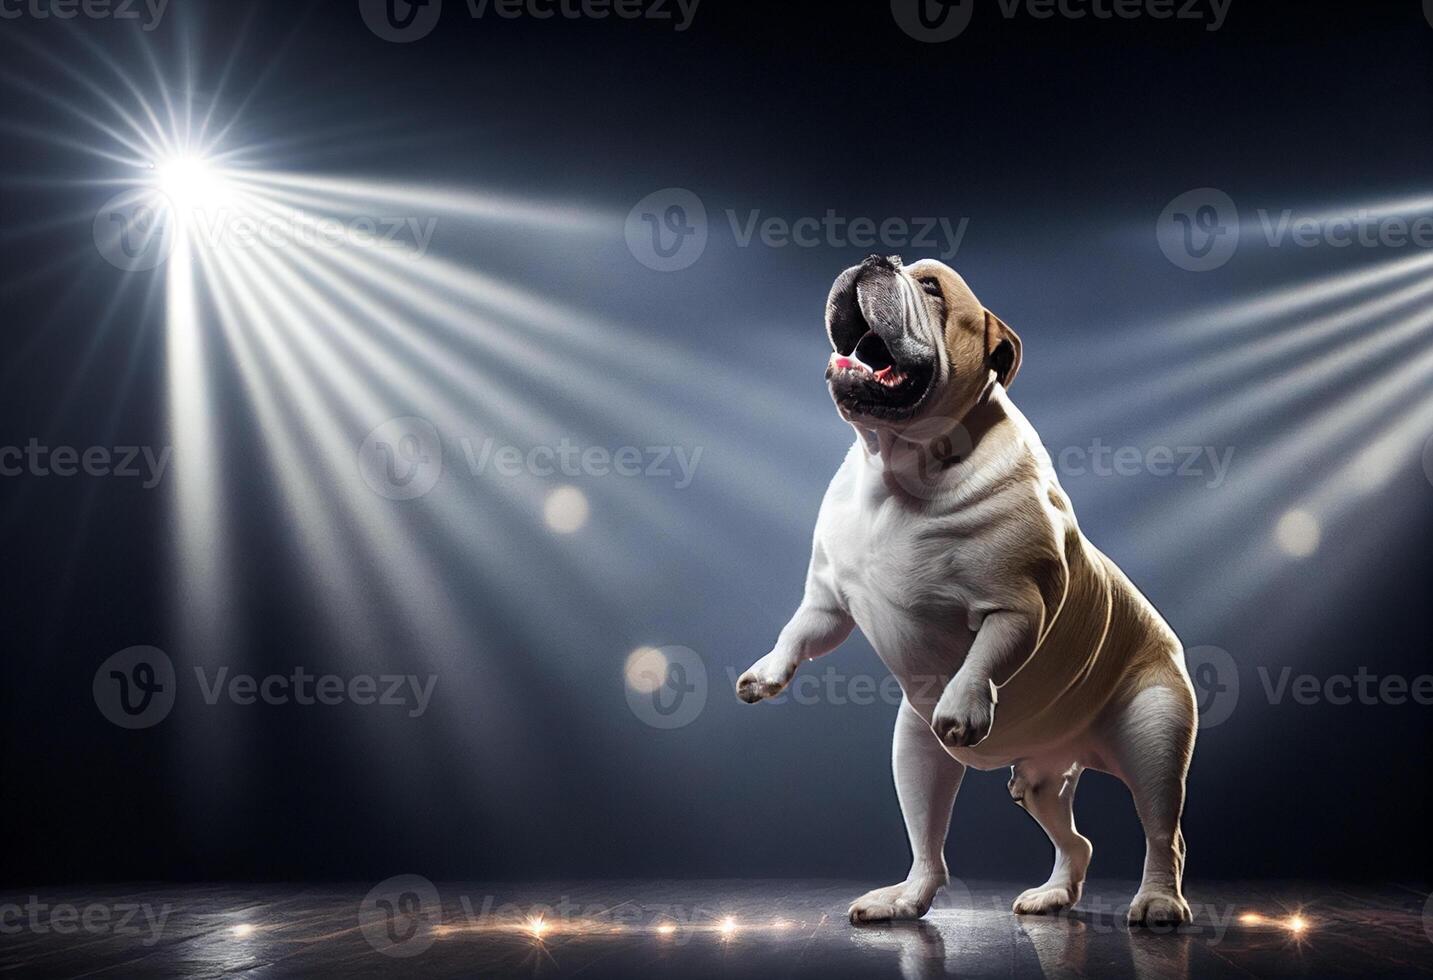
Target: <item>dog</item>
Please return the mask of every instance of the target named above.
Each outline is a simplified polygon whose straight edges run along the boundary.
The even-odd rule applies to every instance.
[[[769,653],[738,678],[737,695],[752,704],[785,689],[801,663],[828,654],[858,626],[902,687],[893,745],[894,779],[914,861],[905,881],[862,894],[848,909],[851,923],[921,918],[949,877],[944,852],[954,801],[966,769],[1011,768],[1010,794],[1044,829],[1056,851],[1050,879],[1015,898],[1015,914],[1054,914],[1080,900],[1093,846],[1074,826],[1072,800],[1085,769],[1112,773],[1129,787],[1147,839],[1142,881],[1127,915],[1131,925],[1173,925],[1191,920],[1181,886],[1186,852],[1180,823],[1197,725],[1196,703],[1178,638],[1149,601],[1082,533],[1039,437],[1008,396],[1023,359],[1020,336],[979,302],[962,277],[943,263],[874,256],[838,276],[828,298],[825,323],[832,348],[826,378],[839,414],[858,435],[820,505],[802,602]]]

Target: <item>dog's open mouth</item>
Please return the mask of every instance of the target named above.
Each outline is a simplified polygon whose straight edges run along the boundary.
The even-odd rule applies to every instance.
[[[850,336],[834,338],[838,347],[831,357],[826,375],[835,401],[848,414],[888,420],[902,420],[914,414],[924,400],[932,382],[934,357],[923,351],[910,351],[909,356],[897,357],[876,330],[868,329],[855,340]]]

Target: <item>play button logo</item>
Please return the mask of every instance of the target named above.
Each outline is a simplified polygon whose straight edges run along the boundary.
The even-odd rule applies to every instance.
[[[361,17],[372,33],[384,40],[394,43],[410,43],[426,37],[436,26],[441,16],[442,0],[358,0]]]

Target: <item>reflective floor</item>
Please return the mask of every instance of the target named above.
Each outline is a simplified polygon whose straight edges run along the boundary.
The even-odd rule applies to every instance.
[[[1079,910],[1059,918],[1014,917],[1007,909],[1019,888],[999,883],[956,884],[926,920],[909,925],[851,927],[844,916],[848,902],[871,883],[770,881],[596,882],[531,885],[438,884],[404,875],[373,886],[143,886],[9,891],[0,900],[0,974],[17,976],[214,977],[254,976],[621,977],[982,977],[1419,976],[1433,974],[1433,909],[1426,894],[1399,886],[1376,889],[1258,884],[1200,887],[1189,894],[1196,922],[1175,932],[1129,931],[1123,918],[1132,883],[1092,882]]]

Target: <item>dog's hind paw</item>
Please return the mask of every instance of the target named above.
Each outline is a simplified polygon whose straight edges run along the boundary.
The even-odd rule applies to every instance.
[[[1047,883],[1044,885],[1028,889],[1016,898],[1012,906],[1013,913],[1017,915],[1045,915],[1058,913],[1074,906],[1080,897],[1080,886]]]
[[[1167,890],[1142,889],[1135,897],[1131,904],[1127,922],[1132,926],[1159,927],[1177,926],[1192,921],[1191,910],[1182,896],[1176,892]]]
[[[855,900],[848,909],[848,916],[852,924],[902,920],[915,920],[925,915],[941,885],[937,879],[916,879],[873,890]]]

